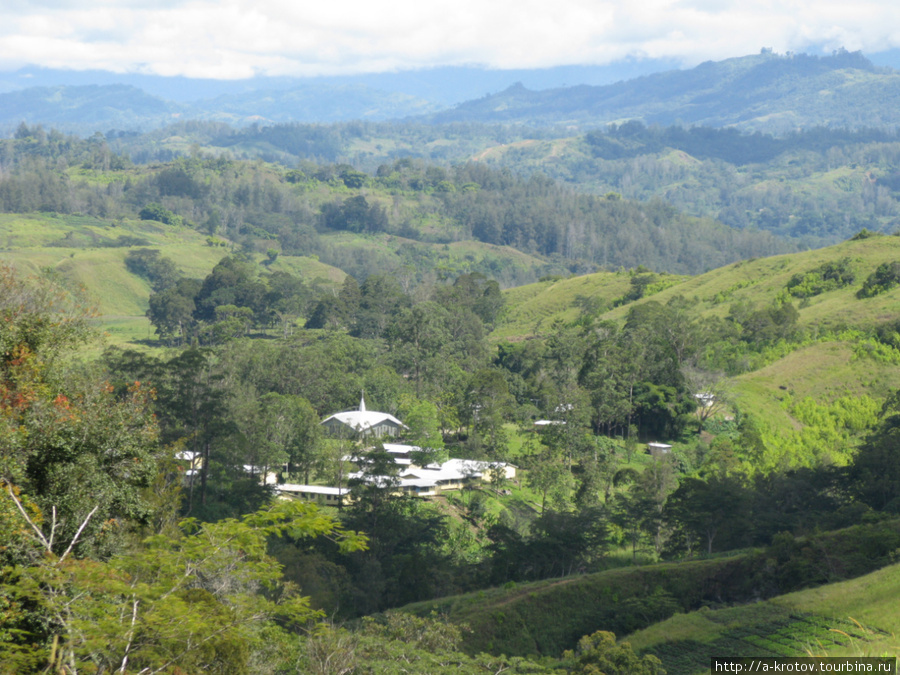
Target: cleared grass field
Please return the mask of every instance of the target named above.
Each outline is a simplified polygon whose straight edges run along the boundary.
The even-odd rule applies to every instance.
[[[34,214],[18,215],[0,214],[0,260],[32,273],[50,269],[74,287],[83,289],[97,313],[95,322],[109,344],[132,344],[153,337],[152,328],[145,315],[151,290],[147,281],[129,272],[124,263],[129,251],[139,248],[153,248],[174,262],[185,277],[204,278],[222,258],[231,253],[231,247],[209,246],[205,235],[189,228],[168,226],[148,221],[125,221],[114,223],[83,216],[61,216],[53,214]],[[270,269],[291,272],[311,281],[316,280],[336,284],[341,283],[346,275],[340,270],[308,257],[280,256]],[[133,245],[122,245],[123,241]]]
[[[701,314],[712,316],[726,316],[732,303],[742,301],[758,306],[770,305],[795,274],[804,274],[827,262],[835,262],[846,257],[850,259],[856,278],[850,286],[820,294],[807,300],[791,299],[800,312],[799,325],[815,332],[823,332],[847,326],[867,327],[897,316],[900,305],[900,287],[876,297],[862,300],[856,298],[856,293],[866,279],[880,264],[900,260],[900,237],[881,236],[854,241],[849,241],[822,249],[739,262],[687,279],[640,302],[652,300],[663,303],[678,295],[694,300]],[[630,307],[624,306],[608,313],[610,318],[623,318]]]
[[[702,316],[726,316],[733,302],[746,302],[756,306],[770,305],[795,274],[804,274],[825,263],[849,258],[857,279],[851,286],[818,295],[807,300],[791,299],[800,312],[799,325],[819,333],[847,326],[867,327],[897,316],[900,309],[900,288],[863,301],[855,297],[866,278],[881,264],[900,260],[900,237],[881,236],[847,242],[816,250],[737,262],[694,277],[682,277],[679,282],[651,296],[601,314],[602,318],[623,320],[633,305],[651,301],[664,303],[679,295],[691,300]],[[609,302],[623,295],[629,287],[630,278],[627,274],[603,272],[574,278],[528,285],[505,291],[510,308],[494,332],[493,337],[530,337],[556,319],[571,320],[578,316],[578,308],[573,304],[578,296],[594,298],[601,302]]]
[[[439,276],[443,275],[452,280],[460,274],[481,272],[498,280],[501,285],[519,284],[538,278],[548,261],[506,246],[499,246],[471,240],[457,241],[444,244],[427,243],[388,234],[356,234],[348,232],[333,232],[321,236],[323,241],[346,255],[362,249],[369,254],[377,252],[388,266],[399,267],[406,265],[417,266],[416,261],[426,269],[434,269]]]

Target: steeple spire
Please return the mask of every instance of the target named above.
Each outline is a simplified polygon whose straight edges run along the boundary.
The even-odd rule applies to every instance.
[[[366,407],[364,397],[364,390],[361,395],[360,405],[359,406],[359,410],[360,412],[364,412],[366,411]]]

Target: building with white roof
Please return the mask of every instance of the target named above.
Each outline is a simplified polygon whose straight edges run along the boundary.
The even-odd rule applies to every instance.
[[[664,454],[670,454],[672,447],[672,445],[659,442],[651,442],[647,444],[648,446],[648,450],[650,454],[656,456]]]
[[[364,480],[371,484],[385,488],[391,487],[394,493],[423,497],[434,497],[447,490],[458,490],[477,480],[490,480],[494,471],[501,471],[506,479],[513,479],[516,475],[516,466],[503,462],[495,462],[466,459],[451,459],[441,464],[435,463],[424,466],[416,466],[409,457],[410,453],[420,450],[418,446],[399,444],[384,444],[385,450],[391,454],[399,470],[396,476],[366,475],[362,470],[347,474],[347,480]],[[319,486],[294,485],[285,484],[275,487],[281,494],[290,494],[303,499],[329,503],[346,502],[350,497],[350,489]],[[363,454],[349,458],[358,464],[366,459]]]
[[[505,478],[511,479],[516,477],[516,468],[513,464],[463,459],[451,459],[441,464],[435,463],[419,467],[414,461],[422,461],[414,454],[422,451],[421,447],[397,443],[382,443],[383,448],[391,456],[399,473],[395,476],[371,476],[359,471],[348,474],[348,480],[365,480],[375,485],[394,488],[397,493],[426,497],[436,496],[444,490],[460,489],[478,479],[490,480],[495,471],[501,471]],[[409,428],[389,413],[367,411],[363,396],[358,409],[337,413],[323,420],[322,424],[335,436],[371,436],[377,438],[396,435],[403,429]],[[275,487],[283,499],[292,497],[328,503],[345,503],[350,497],[350,489],[321,486],[282,484]],[[365,451],[347,456],[343,458],[358,465],[366,463]]]
[[[367,410],[363,395],[358,409],[336,413],[323,420],[321,424],[334,436],[371,436],[378,438],[385,436],[396,436],[401,430],[407,428],[400,420],[388,413]]]
[[[304,500],[322,502],[326,504],[341,504],[349,494],[349,489],[325,486],[292,484],[286,483],[277,485],[276,490],[279,495],[283,497],[287,495],[298,497]]]

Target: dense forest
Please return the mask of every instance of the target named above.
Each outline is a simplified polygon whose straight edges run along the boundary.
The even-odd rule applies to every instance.
[[[331,126],[290,124],[236,129],[222,125],[190,123],[143,135],[111,136],[110,146],[138,161],[169,161],[191,150],[185,138],[212,152],[282,163],[292,167],[303,161],[350,164],[371,174],[402,157],[413,157],[446,169],[475,158],[479,163],[508,170],[526,179],[539,172],[574,190],[601,196],[614,192],[645,203],[660,200],[692,216],[713,218],[736,229],[765,231],[799,240],[802,245],[819,246],[843,240],[863,228],[890,233],[898,227],[897,174],[899,170],[897,131],[882,128],[860,129],[811,128],[775,135],[696,126],[649,126],[635,120],[573,136],[571,132],[471,125],[444,125],[352,123]]]

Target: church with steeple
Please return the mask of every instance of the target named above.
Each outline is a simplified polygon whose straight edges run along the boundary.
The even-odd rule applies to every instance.
[[[388,413],[367,410],[363,394],[358,409],[336,413],[323,420],[322,424],[332,436],[346,437],[357,436],[368,436],[379,438],[386,436],[396,436],[403,429],[407,428],[400,420]]]

